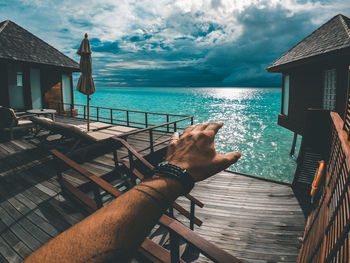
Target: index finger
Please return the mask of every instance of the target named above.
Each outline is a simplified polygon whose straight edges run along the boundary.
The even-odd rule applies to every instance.
[[[224,124],[224,123],[220,121],[221,122],[215,122],[209,123],[209,124],[206,128],[206,130],[213,130],[215,134],[219,131],[219,130]]]

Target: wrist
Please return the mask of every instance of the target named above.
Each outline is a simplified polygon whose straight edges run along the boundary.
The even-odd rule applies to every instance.
[[[151,180],[145,181],[144,180],[143,184],[148,184],[154,187],[158,190],[162,192],[168,199],[171,202],[175,201],[178,197],[182,195],[184,190],[183,187],[180,182],[175,179],[161,176],[158,174],[154,174]]]
[[[169,161],[165,161],[160,163],[155,167],[154,172],[158,174],[158,176],[162,177],[163,178],[169,178],[173,179],[179,183],[182,187],[183,191],[182,190],[182,195],[186,195],[191,191],[194,186],[194,180],[187,170],[182,167],[173,164],[168,162]]]

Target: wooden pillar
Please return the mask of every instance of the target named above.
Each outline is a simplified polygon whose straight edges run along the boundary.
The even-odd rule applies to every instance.
[[[291,150],[290,152],[290,156],[293,156],[295,152],[296,143],[297,139],[297,135],[298,135],[295,131],[294,134]]]
[[[9,98],[8,81],[8,68],[6,63],[0,63],[0,106],[10,107],[9,106]]]
[[[74,107],[74,86],[72,72],[70,72],[70,77],[71,91],[71,103]]]
[[[30,67],[28,66],[23,66],[23,89],[24,101],[25,109],[32,109],[32,98],[31,94],[30,77]]]

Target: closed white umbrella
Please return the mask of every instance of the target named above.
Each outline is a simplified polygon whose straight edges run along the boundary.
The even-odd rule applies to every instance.
[[[90,108],[89,110],[90,102],[90,98],[89,96],[93,94],[96,90],[94,82],[92,75],[92,64],[90,42],[89,42],[87,33],[86,32],[85,37],[82,41],[80,46],[77,52],[80,56],[80,67],[81,75],[78,81],[76,89],[80,92],[86,95],[87,95],[87,129],[89,132],[90,126]]]

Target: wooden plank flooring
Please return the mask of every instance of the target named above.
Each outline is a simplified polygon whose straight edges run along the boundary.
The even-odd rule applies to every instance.
[[[60,187],[56,180],[56,176],[55,171],[44,163],[37,162],[28,167],[22,164],[34,160],[42,159],[44,154],[42,153],[30,143],[25,140],[14,140],[0,144],[0,165],[1,169],[0,180],[0,262],[22,262],[27,256],[57,235],[83,219],[86,215],[82,209],[74,203],[67,200],[62,196]],[[17,164],[21,169],[12,169]],[[12,171],[7,174],[7,169]]]
[[[26,137],[0,143],[0,262],[22,262],[27,256],[57,235],[83,219],[88,215],[78,204],[63,196],[61,190],[52,161],[52,157],[47,151],[50,147],[42,147],[38,138]],[[114,169],[113,154],[109,153],[95,159],[90,163],[83,164],[84,167],[100,175],[110,172]],[[149,154],[151,149],[141,150],[149,147],[149,140],[148,133],[141,133],[128,137],[128,142],[143,155]],[[154,143],[169,138],[171,134],[160,132],[154,132]],[[60,118],[56,120],[73,124],[85,123],[85,121],[73,118]],[[80,178],[74,177],[74,173],[69,171],[65,173],[71,176],[71,181],[75,180],[77,184],[82,184]],[[155,152],[167,146],[166,142],[155,147]],[[119,157],[127,154],[126,150],[122,149],[117,151]]]
[[[288,186],[237,175],[227,171],[223,171],[215,176],[197,184],[191,194],[203,202],[205,206],[201,208],[196,208],[196,216],[203,220],[203,226],[195,227],[195,231],[202,236],[228,252],[247,262],[296,262],[305,225],[305,220],[301,209],[293,193],[292,189]],[[177,201],[186,208],[189,208],[189,202],[184,197]],[[201,255],[194,262],[211,262]],[[182,222],[188,225],[188,220],[178,215]]]
[[[194,229],[200,235],[236,256],[248,262],[295,262],[296,260],[305,224],[305,219],[290,187],[233,174],[229,172],[222,172],[217,175],[203,182],[197,184],[192,194],[205,204],[204,208],[196,208],[196,216],[203,221],[203,225]],[[0,143],[0,262],[20,262],[26,257],[49,240],[84,218],[87,214],[75,203],[63,196],[54,170],[45,152],[40,148],[35,147],[31,140],[19,139],[14,141]],[[97,158],[89,164],[85,167],[99,174],[107,173],[114,165],[111,153]],[[143,139],[147,142],[147,136],[138,138],[141,143],[137,144],[137,138],[135,138],[135,147],[142,148]],[[201,255],[194,258],[192,262],[210,262]],[[178,202],[189,209],[189,201],[181,197]],[[77,184],[82,182],[70,174]],[[179,216],[181,221],[188,225],[187,220]],[[164,133],[158,136],[163,137]]]

